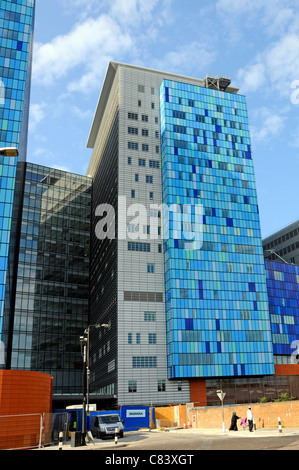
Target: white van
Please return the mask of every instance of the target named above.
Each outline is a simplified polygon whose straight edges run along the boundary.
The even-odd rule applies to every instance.
[[[116,431],[118,437],[122,438],[124,434],[123,420],[121,420],[119,414],[105,414],[101,415],[90,416],[91,424],[90,429],[93,436],[99,438],[103,439],[106,437],[114,437]]]

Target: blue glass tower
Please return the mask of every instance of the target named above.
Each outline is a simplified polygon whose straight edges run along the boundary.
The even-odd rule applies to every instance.
[[[31,74],[34,14],[35,8],[35,0],[0,0],[0,147],[17,147],[19,152],[20,174],[23,172],[21,164],[26,158],[30,88]],[[5,286],[10,286],[9,254],[12,258],[9,247],[10,242],[13,207],[17,208],[20,200],[20,195],[14,193],[17,174],[17,157],[10,157],[0,156],[0,235],[1,239],[0,260],[0,340],[2,335],[2,328],[5,292]]]
[[[272,342],[265,271],[260,229],[259,216],[245,97],[240,95],[172,81],[164,80],[160,89],[163,202],[166,208],[176,204],[190,219],[186,221],[175,211],[169,213],[169,220],[165,227],[169,234],[164,243],[168,370],[168,378],[250,376],[274,374]],[[202,225],[196,217],[202,207]],[[192,246],[190,242],[192,232],[196,243]]]
[[[19,148],[20,160],[26,160],[26,150],[29,108],[30,85],[31,77],[33,34],[34,15],[35,7],[35,0],[0,0],[0,92],[0,147],[11,146],[15,146]]]
[[[291,357],[297,354],[299,334],[299,265],[286,264],[279,262],[266,261],[265,262],[267,281],[270,315],[273,343],[273,352],[275,356],[276,363],[291,363]]]

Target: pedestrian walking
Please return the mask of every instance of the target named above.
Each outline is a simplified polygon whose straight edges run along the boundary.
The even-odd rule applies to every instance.
[[[231,424],[229,430],[230,431],[238,431],[237,424],[237,420],[241,418],[236,415],[236,411],[235,413],[234,411],[231,419]]]
[[[251,408],[250,406],[247,411],[247,417],[249,428],[249,432],[253,432],[253,417],[252,413]]]

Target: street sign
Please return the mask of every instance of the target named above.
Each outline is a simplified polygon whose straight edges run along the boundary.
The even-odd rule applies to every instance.
[[[217,395],[221,401],[224,400],[226,393],[224,392],[220,392],[218,393],[217,394]]]

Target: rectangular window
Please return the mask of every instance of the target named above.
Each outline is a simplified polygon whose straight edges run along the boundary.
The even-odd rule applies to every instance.
[[[128,384],[128,391],[129,393],[133,393],[137,392],[137,381],[129,381]]]
[[[148,115],[142,115],[142,121],[147,122],[148,122]]]
[[[133,150],[138,150],[138,143],[134,142],[128,142],[128,149]]]
[[[146,252],[150,252],[151,250],[151,246],[149,243],[133,242],[128,242],[128,251]]]
[[[154,195],[153,192],[150,192],[149,195],[149,199],[152,200],[154,199]]]
[[[142,144],[142,151],[147,151],[148,153],[149,149],[149,145],[147,144]]]
[[[155,322],[156,320],[156,312],[144,312],[144,321]]]
[[[128,127],[128,134],[131,134],[138,135],[138,128]]]
[[[164,380],[158,380],[158,386],[157,388],[158,392],[165,391],[166,389],[166,381]]]
[[[128,333],[128,344],[132,344],[132,333]]]
[[[148,263],[147,266],[147,272],[150,273],[154,273],[155,271],[155,265],[152,263]]]
[[[203,115],[196,115],[196,122],[204,123],[205,121],[205,116]]]
[[[135,190],[132,189],[131,192],[131,198],[135,198]]]
[[[140,344],[141,342],[141,337],[140,333],[136,333],[136,344]]]
[[[138,182],[139,178],[139,175],[137,174],[135,174],[135,182]]]
[[[156,161],[150,160],[149,163],[149,167],[154,168],[158,168],[160,167],[159,162],[160,161]]]
[[[179,119],[186,119],[186,113],[181,111],[173,110],[173,117]]]
[[[149,333],[148,336],[148,343],[151,344],[156,344],[156,333]]]
[[[138,114],[130,112],[128,112],[128,119],[137,120],[138,120]]]
[[[143,85],[138,85],[138,92],[140,92],[144,93],[145,91],[145,86]]]
[[[148,175],[146,175],[146,183],[153,183],[153,177]]]
[[[132,161],[131,157],[128,157],[128,165],[131,165]]]
[[[144,136],[148,137],[149,133],[147,129],[142,129],[142,136]]]
[[[141,166],[145,167],[145,160],[143,159],[139,159],[139,166]]]
[[[142,356],[138,357],[132,357],[132,367],[135,368],[156,368],[157,366],[157,357],[153,356]]]

